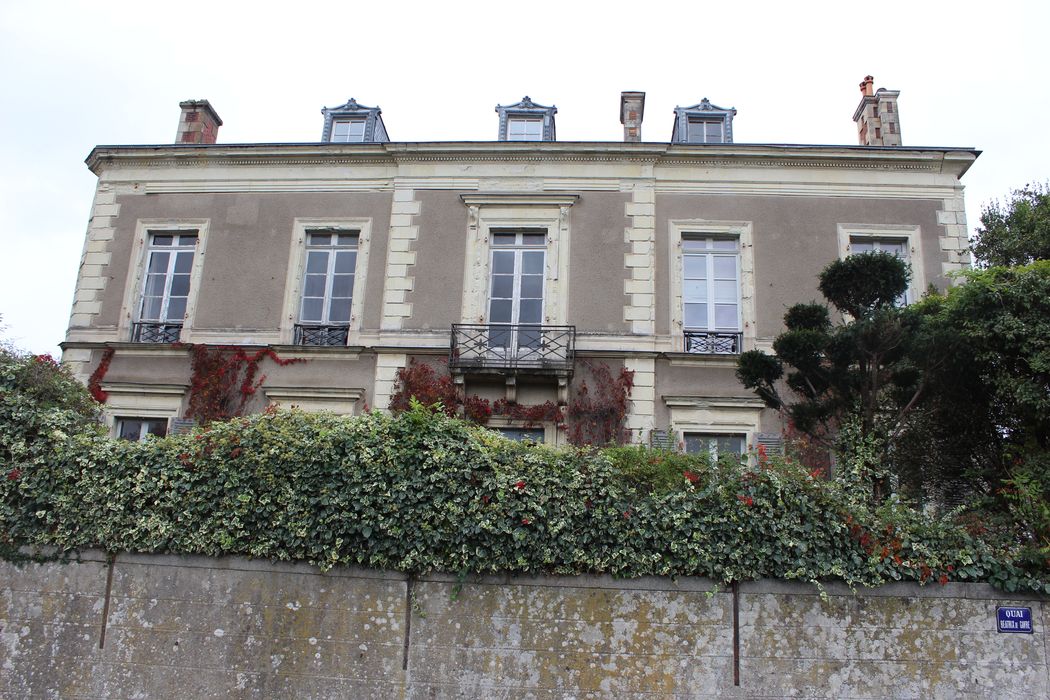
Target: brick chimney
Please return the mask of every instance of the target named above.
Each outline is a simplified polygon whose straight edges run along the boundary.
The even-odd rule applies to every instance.
[[[223,122],[207,100],[187,100],[179,103],[181,114],[175,143],[194,144],[215,144],[217,137],[218,129]]]
[[[900,93],[883,88],[873,91],[874,77],[868,74],[860,84],[862,99],[855,112],[853,117],[858,129],[858,138],[860,145],[871,146],[901,146],[900,126],[897,99]]]
[[[620,121],[624,126],[624,142],[641,142],[641,126],[644,112],[645,92],[625,91],[621,93],[620,116]]]

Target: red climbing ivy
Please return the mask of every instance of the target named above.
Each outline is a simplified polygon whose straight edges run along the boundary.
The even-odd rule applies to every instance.
[[[106,348],[103,353],[99,363],[89,378],[87,386],[89,392],[94,399],[100,403],[105,403],[109,395],[101,387],[101,383],[109,368],[115,352],[114,348]]]
[[[264,348],[250,354],[245,349],[233,346],[190,345],[182,345],[191,349],[192,369],[188,405],[185,416],[204,424],[242,415],[246,405],[267,377],[259,374],[259,365],[265,359],[269,358],[280,367],[306,361],[302,359],[282,359],[270,348]]]
[[[558,428],[567,428],[567,439],[573,445],[591,445],[622,444],[629,441],[630,434],[625,425],[634,373],[622,367],[615,377],[607,364],[584,361],[580,363],[589,375],[590,383],[585,379],[580,382],[567,409],[552,401],[536,405],[526,405],[502,399],[493,402],[476,395],[463,396],[450,376],[440,372],[432,366],[412,359],[408,366],[398,370],[389,407],[394,414],[409,410],[413,398],[425,406],[440,404],[442,412],[450,416],[462,413],[464,418],[482,425],[487,424],[492,416],[500,416],[520,422],[527,428],[552,421]]]
[[[602,445],[627,443],[630,439],[629,431],[626,427],[626,419],[629,409],[629,398],[633,388],[634,372],[622,367],[615,377],[607,364],[582,360],[578,363],[591,375],[591,386],[583,378],[566,410],[568,421],[568,441],[575,445]]]

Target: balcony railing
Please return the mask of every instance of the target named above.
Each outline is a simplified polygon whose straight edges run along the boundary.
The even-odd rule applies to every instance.
[[[132,342],[141,343],[174,343],[179,342],[183,325],[178,323],[139,322],[132,325]]]
[[[504,372],[508,371],[545,372],[556,374],[572,373],[574,365],[575,337],[575,326],[565,326],[493,324],[452,324],[449,366],[452,371],[483,371]]]
[[[348,337],[348,325],[311,325],[295,324],[294,344],[298,345],[319,346],[346,346]]]
[[[685,352],[695,354],[737,354],[741,353],[742,333],[733,333],[702,331],[685,331]]]

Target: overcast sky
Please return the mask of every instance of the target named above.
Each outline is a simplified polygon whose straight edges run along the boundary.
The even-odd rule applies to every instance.
[[[25,350],[56,353],[66,329],[95,181],[82,162],[94,145],[173,143],[181,100],[208,98],[223,119],[219,143],[316,141],[320,138],[322,106],[338,106],[351,97],[368,106],[379,105],[393,141],[491,140],[496,138],[495,104],[515,103],[524,95],[556,107],[559,141],[622,141],[618,110],[621,90],[647,92],[643,141],[669,141],[674,107],[709,99],[717,105],[735,107],[734,134],[737,143],[856,144],[854,112],[863,75],[874,74],[876,86],[898,90],[903,145],[974,147],[985,151],[964,178],[971,232],[983,204],[1029,182],[1050,180],[1050,99],[1045,85],[1050,4],[1039,2],[660,2],[386,2],[164,2],[158,1],[30,2],[0,0],[0,122],[2,247],[0,254],[0,335]]]

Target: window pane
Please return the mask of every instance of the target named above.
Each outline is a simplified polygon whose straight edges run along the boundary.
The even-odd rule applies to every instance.
[[[171,296],[181,296],[183,297],[188,295],[190,284],[190,276],[187,274],[177,274],[172,276],[172,282],[170,292]]]
[[[513,293],[513,275],[494,275],[491,296],[494,298],[501,298],[508,299],[512,297]]]
[[[716,328],[720,330],[738,330],[737,313],[737,309],[736,305],[722,304],[715,304],[715,314]]]
[[[853,253],[860,253],[869,252],[874,250],[874,245],[870,240],[856,239],[851,239],[851,243],[850,246]]]
[[[542,323],[543,318],[542,309],[542,300],[536,299],[523,299],[520,306],[518,322],[523,324],[527,323],[538,324]]]
[[[683,289],[684,299],[688,302],[707,301],[707,285],[706,281],[686,281]]]
[[[160,234],[156,234],[151,237],[150,245],[159,246],[168,246],[172,245],[174,239],[174,235]]]
[[[338,274],[333,276],[332,293],[332,297],[351,297],[353,291],[354,275],[350,274]]]
[[[194,254],[191,252],[180,252],[176,254],[174,270],[177,273],[188,273],[191,271],[193,258]]]
[[[516,233],[500,232],[498,233],[493,233],[491,237],[491,244],[494,246],[503,246],[514,245],[516,241]]]
[[[337,239],[337,243],[339,246],[354,247],[358,247],[358,234],[354,233],[350,234],[338,234]]]
[[[326,273],[328,265],[328,253],[323,251],[311,251],[308,253],[307,266],[307,273]]]
[[[196,245],[198,236],[196,233],[191,233],[189,234],[180,234],[178,237],[178,245],[182,247],[191,246]]]
[[[690,454],[708,454],[710,450],[709,442],[706,436],[695,434],[690,434],[686,433],[684,437],[685,451]]]
[[[712,242],[711,247],[716,250],[729,250],[736,251],[738,248],[738,243],[737,239],[728,239],[724,238],[722,239],[714,239]]]
[[[707,256],[693,255],[688,255],[683,258],[684,270],[684,277],[691,279],[706,279],[707,273]]]
[[[720,122],[707,122],[705,125],[705,140],[709,143],[717,143],[722,142],[722,126]]]
[[[695,239],[687,238],[682,240],[683,251],[704,251],[708,249],[709,245],[709,241],[706,239]]]
[[[355,271],[357,254],[356,251],[344,251],[335,252],[335,266],[334,271],[337,273],[354,273]]]
[[[489,323],[510,323],[512,318],[512,302],[508,299],[493,299],[490,304]]]
[[[510,251],[495,251],[493,254],[493,273],[514,273],[514,252]]]
[[[144,292],[146,296],[163,296],[166,279],[165,274],[148,274]]]
[[[163,301],[161,297],[146,297],[143,301],[143,307],[141,320],[149,320],[156,321],[161,320],[161,310]]]
[[[151,254],[148,268],[148,272],[166,272],[168,266],[170,253],[166,252],[153,252]]]
[[[716,448],[719,455],[731,454],[742,455],[744,451],[744,438],[741,436],[715,436]]]
[[[714,275],[716,278],[736,280],[737,275],[737,260],[735,256],[714,256],[713,266],[714,268]]]
[[[304,292],[304,297],[323,297],[325,293],[325,288],[326,276],[319,274],[308,274],[305,279]]]
[[[502,428],[495,428],[500,433],[506,438],[517,441],[529,441],[537,443],[543,443],[544,435],[544,429]]]
[[[522,234],[522,241],[524,245],[535,246],[546,246],[546,234]]]
[[[141,429],[142,425],[141,421],[130,419],[120,419],[118,433],[120,439],[132,441],[139,441],[141,434]]]
[[[181,322],[185,315],[186,305],[187,301],[185,297],[174,297],[169,300],[166,320],[176,322]]]
[[[308,234],[308,245],[313,246],[328,246],[331,242],[332,234],[328,233],[320,233],[314,232]]]
[[[329,322],[335,324],[348,323],[350,318],[350,300],[345,298],[337,298],[332,300],[329,315]]]
[[[520,296],[523,298],[541,298],[543,289],[543,277],[539,275],[524,275],[521,280]]]
[[[737,299],[737,285],[735,281],[730,281],[716,280],[714,283],[714,301],[731,302],[735,303]]]
[[[307,298],[303,300],[301,319],[305,322],[320,322],[322,319],[322,308],[323,300],[316,298]]]
[[[522,272],[526,274],[543,274],[543,265],[545,253],[537,251],[527,251],[522,253]]]
[[[684,304],[684,324],[686,328],[703,329],[707,328],[707,304]]]

